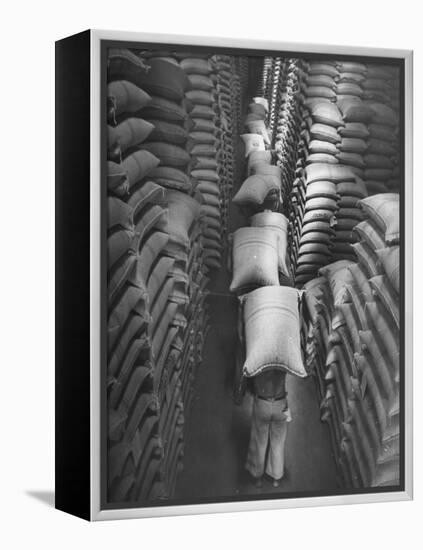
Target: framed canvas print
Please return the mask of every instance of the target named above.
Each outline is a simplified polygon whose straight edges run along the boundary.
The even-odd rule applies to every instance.
[[[405,51],[130,33],[91,30],[56,42],[56,507],[89,520],[410,499],[412,495],[412,289],[411,282],[412,112],[412,52]]]

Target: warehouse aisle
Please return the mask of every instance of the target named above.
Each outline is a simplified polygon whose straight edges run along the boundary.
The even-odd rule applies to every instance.
[[[237,302],[235,297],[222,293],[210,295],[211,326],[205,345],[203,362],[198,371],[194,391],[195,396],[188,425],[184,461],[184,470],[179,476],[175,498],[214,498],[233,495],[324,490],[328,492],[337,487],[336,469],[327,428],[319,419],[319,411],[314,381],[311,377],[303,380],[288,376],[288,391],[293,420],[289,429],[286,452],[287,475],[279,488],[275,489],[265,480],[261,490],[251,485],[243,467],[248,444],[252,398],[247,394],[241,406],[235,405],[232,398],[236,343]],[[221,270],[215,283],[215,289],[229,288],[229,276],[226,270]]]

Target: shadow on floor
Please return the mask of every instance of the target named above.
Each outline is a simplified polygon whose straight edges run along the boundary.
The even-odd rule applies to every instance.
[[[55,491],[29,490],[25,492],[27,496],[29,496],[33,498],[50,507],[54,507],[55,505]]]

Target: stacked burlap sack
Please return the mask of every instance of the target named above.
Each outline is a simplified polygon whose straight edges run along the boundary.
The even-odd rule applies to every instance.
[[[306,302],[303,332],[307,368],[314,370],[320,394],[322,419],[329,423],[336,459],[346,487],[391,486],[399,483],[399,216],[398,194],[381,194],[359,200],[365,219],[354,228],[358,242],[354,244],[357,261],[341,260],[319,269],[319,276],[305,284]]]
[[[182,468],[184,422],[192,397],[192,382],[202,355],[202,348],[208,325],[206,296],[209,270],[220,266],[222,211],[220,176],[227,182],[231,176],[232,159],[227,140],[232,139],[231,128],[226,126],[223,114],[224,109],[234,108],[225,95],[224,82],[216,75],[221,68],[207,55],[159,51],[144,51],[138,54],[124,49],[109,50],[108,65],[108,119],[109,125],[107,185],[109,206],[108,227],[108,292],[109,296],[108,355],[109,464],[108,495],[111,501],[135,501],[168,497],[173,492],[178,471]]]
[[[362,220],[362,214],[357,205],[357,200],[377,191],[387,191],[390,185],[395,188],[394,178],[398,171],[399,149],[396,136],[398,119],[397,113],[385,102],[395,103],[395,91],[399,91],[399,84],[393,72],[384,71],[383,67],[363,64],[358,62],[310,61],[307,70],[307,80],[302,89],[305,98],[296,176],[293,186],[290,217],[291,225],[291,258],[296,267],[296,283],[300,286],[316,274],[318,267],[334,260],[354,258],[352,247],[355,239],[352,229]],[[329,220],[332,230],[324,236],[303,235],[305,222],[311,218],[315,221]],[[321,183],[308,190],[308,184],[317,180],[305,178],[305,170],[316,171],[309,165],[320,164],[319,171],[345,173],[345,179],[318,176]],[[392,90],[392,97],[379,93],[382,87]],[[381,80],[382,73],[391,79]],[[322,164],[329,165],[325,170]],[[301,245],[304,238],[306,246]]]
[[[298,157],[298,151],[300,139],[299,125],[301,120],[301,110],[303,99],[302,89],[305,76],[303,69],[304,63],[302,60],[292,59],[287,59],[285,65],[285,69],[283,72],[283,80],[281,81],[280,96],[278,103],[278,107],[276,124],[274,132],[274,147],[277,159],[276,163],[280,166],[282,174],[282,201],[286,203],[292,189]]]

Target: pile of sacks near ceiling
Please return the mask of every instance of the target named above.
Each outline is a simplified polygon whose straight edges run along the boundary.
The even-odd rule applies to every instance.
[[[296,178],[293,185],[290,217],[291,259],[295,267],[296,284],[300,286],[315,276],[319,268],[333,260],[354,258],[352,246],[355,240],[352,230],[362,219],[362,214],[357,205],[358,200],[370,194],[399,189],[398,99],[399,83],[397,69],[378,65],[367,65],[357,62],[332,61],[311,61],[306,70],[307,75],[302,88],[304,104],[300,146],[297,163]]]
[[[232,273],[230,290],[239,297],[239,325],[238,332],[245,362],[242,367],[244,375],[248,377],[254,376],[269,368],[281,369],[298,376],[303,377],[307,375],[303,365],[300,338],[300,324],[301,292],[293,288],[292,279],[287,253],[287,237],[288,219],[278,210],[281,202],[268,196],[273,189],[280,194],[280,168],[272,164],[272,157],[267,124],[267,100],[257,96],[249,106],[246,122],[249,134],[243,136],[248,160],[248,176],[241,186],[234,198],[234,202],[250,208],[250,226],[238,228],[232,236],[232,251],[229,268]],[[269,176],[274,180],[274,187],[270,190],[265,184]],[[261,195],[254,195],[262,184],[263,188]]]
[[[208,325],[206,297],[209,271],[220,267],[222,234],[226,231],[226,212],[233,171],[233,113],[239,111],[236,97],[238,75],[230,57],[165,51],[130,51],[126,49],[110,49],[108,53],[108,157],[107,168],[108,222],[108,372],[108,499],[113,502],[166,498],[173,493],[177,474],[181,470],[184,444],[184,425],[191,401],[193,377],[201,360],[203,343]]]
[[[400,237],[398,195],[388,193],[371,196],[358,201],[364,220],[353,229],[359,240],[354,246],[358,261],[341,260],[321,268],[317,277],[305,284],[305,299],[303,328],[306,361],[309,369],[313,369],[317,380],[321,401],[321,418],[329,424],[336,458],[345,486],[356,488],[372,486],[393,486],[399,484],[400,466],[400,445],[399,432],[400,418],[399,395],[400,374],[399,311],[400,283],[399,279],[400,269],[399,249]]]

